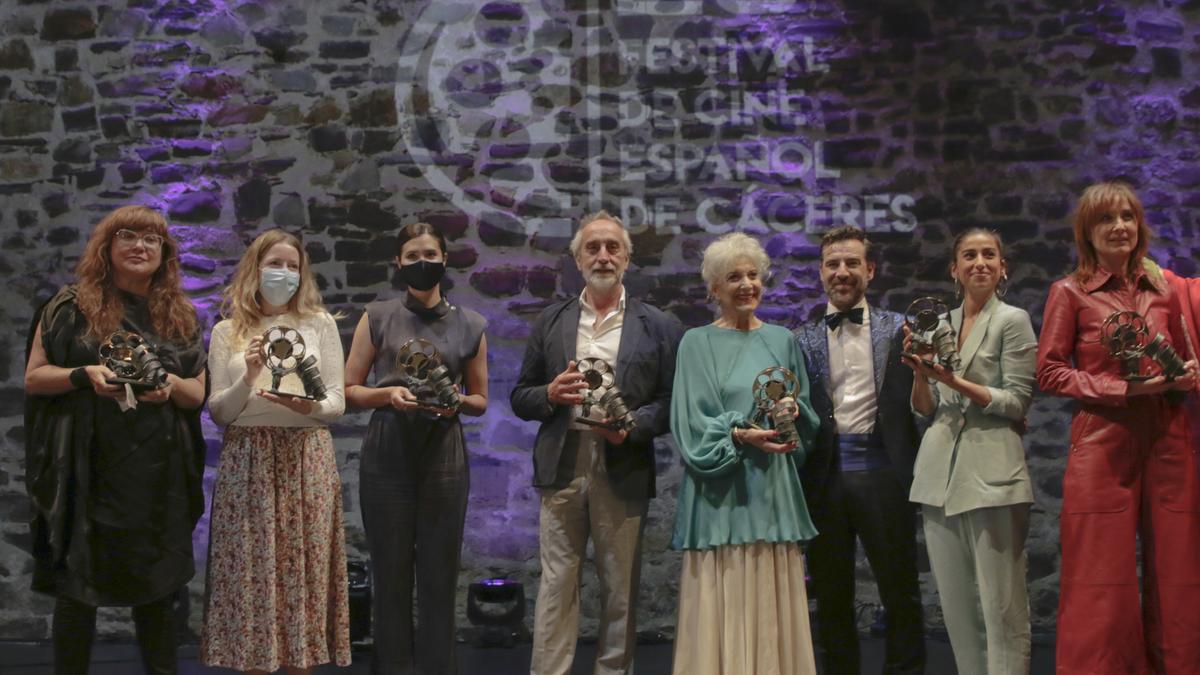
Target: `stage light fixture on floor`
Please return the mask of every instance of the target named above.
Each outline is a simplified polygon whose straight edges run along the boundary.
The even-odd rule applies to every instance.
[[[472,583],[469,587],[467,601],[467,616],[475,630],[472,642],[477,647],[513,647],[525,632],[523,621],[526,601],[522,583],[514,580],[499,578],[492,578]]]

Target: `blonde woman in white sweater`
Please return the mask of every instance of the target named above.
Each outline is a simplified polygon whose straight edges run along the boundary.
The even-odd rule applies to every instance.
[[[243,256],[223,300],[223,319],[212,331],[209,359],[212,387],[209,405],[212,421],[226,427],[211,516],[207,596],[201,653],[203,663],[257,674],[286,668],[288,673],[304,673],[320,663],[350,664],[348,606],[340,479],[327,423],[344,413],[343,353],[335,319],[323,308],[303,245],[295,236],[276,229],[260,234]],[[295,329],[303,339],[307,355],[315,356],[325,391],[322,401],[271,394],[272,377],[262,355],[263,334],[275,325]],[[278,391],[302,395],[306,392],[299,377],[288,375],[280,382]]]

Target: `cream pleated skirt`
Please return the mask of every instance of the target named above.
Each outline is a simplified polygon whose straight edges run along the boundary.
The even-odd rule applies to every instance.
[[[808,611],[802,552],[798,544],[756,542],[751,544],[723,546],[713,549],[684,551],[673,667],[673,675],[811,675],[816,673]]]

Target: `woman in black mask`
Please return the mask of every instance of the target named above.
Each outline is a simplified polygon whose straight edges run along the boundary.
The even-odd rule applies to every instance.
[[[398,272],[408,288],[404,297],[369,304],[356,329],[345,371],[347,402],[352,406],[374,409],[362,447],[360,471],[360,500],[373,573],[374,673],[455,673],[455,598],[469,484],[465,444],[459,414],[481,416],[487,407],[487,362],[484,318],[476,312],[453,305],[442,295],[440,282],[445,272],[446,245],[444,236],[429,224],[417,223],[403,227],[398,235]],[[413,625],[414,576],[419,602],[416,630]],[[366,384],[370,372],[374,383]]]

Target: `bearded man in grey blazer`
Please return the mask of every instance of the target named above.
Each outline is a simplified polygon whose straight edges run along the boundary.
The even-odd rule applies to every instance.
[[[595,674],[628,674],[632,669],[636,632],[636,614],[642,533],[655,479],[653,438],[668,431],[670,402],[681,323],[660,310],[626,295],[622,280],[632,252],[632,242],[620,219],[603,211],[584,217],[569,247],[586,284],[582,294],[548,306],[534,322],[518,379],[509,399],[513,410],[521,419],[541,421],[533,449],[534,483],[541,497],[539,534],[541,575],[536,605],[531,674],[564,675],[571,671],[578,631],[580,574],[588,540],[592,538],[602,597]],[[578,421],[586,384],[577,363],[588,357],[605,359],[614,369],[616,385],[635,422],[630,430],[608,430]]]

